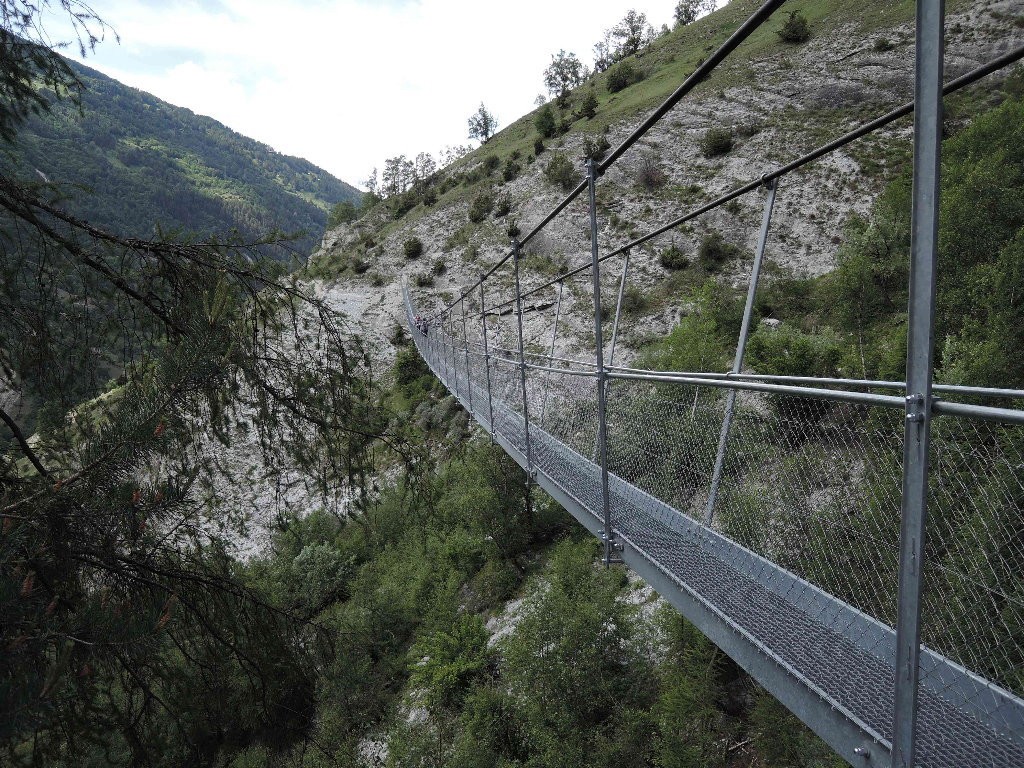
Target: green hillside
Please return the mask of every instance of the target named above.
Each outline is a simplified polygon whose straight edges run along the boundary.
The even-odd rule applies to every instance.
[[[69,62],[85,86],[80,110],[66,100],[53,101],[51,112],[31,118],[20,131],[12,155],[0,156],[0,164],[20,175],[43,176],[69,196],[66,206],[86,220],[123,235],[151,237],[157,224],[165,231],[177,230],[202,235],[237,230],[246,237],[277,230],[291,234],[303,233],[294,246],[304,256],[323,233],[330,208],[343,200],[360,201],[359,191],[306,160],[277,153],[268,146],[234,132],[217,121],[174,106],[81,65]]]

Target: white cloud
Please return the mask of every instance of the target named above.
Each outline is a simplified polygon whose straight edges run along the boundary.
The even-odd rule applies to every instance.
[[[645,0],[628,5],[608,0],[521,0],[516,3],[485,4],[469,0],[305,0],[191,0],[147,3],[136,0],[95,0],[91,6],[120,34],[120,47],[108,39],[84,63],[167,101],[211,117],[282,152],[304,157],[351,183],[358,183],[388,156],[438,150],[445,145],[466,143],[466,120],[482,100],[505,126],[531,109],[551,54],[564,47],[589,64],[593,43],[631,7],[645,13],[656,28],[671,19],[673,0]]]

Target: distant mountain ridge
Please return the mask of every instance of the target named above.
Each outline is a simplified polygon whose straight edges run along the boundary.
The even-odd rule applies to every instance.
[[[75,62],[68,62],[85,85],[81,113],[70,101],[53,101],[51,112],[33,117],[23,126],[13,147],[0,157],[0,168],[60,185],[68,196],[65,206],[75,214],[99,226],[127,236],[152,237],[156,227],[204,236],[236,230],[246,238],[277,230],[290,234],[305,233],[293,245],[302,255],[308,254],[322,236],[331,206],[346,200],[359,204],[361,192],[304,159],[284,155],[209,118],[175,106]]]

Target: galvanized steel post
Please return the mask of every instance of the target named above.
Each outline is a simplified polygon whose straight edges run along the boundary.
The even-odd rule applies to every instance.
[[[444,330],[444,315],[442,314],[437,317],[437,326],[435,332],[435,342],[437,345],[437,354],[439,355],[443,369],[445,382],[446,386],[449,383],[451,376],[448,366],[448,360]]]
[[[624,253],[624,259],[617,300],[608,363],[609,367],[613,365],[618,330],[619,328],[622,305],[630,258],[630,253],[627,249]]]
[[[532,476],[533,468],[533,456],[530,437],[527,392],[524,344],[522,296],[520,278],[520,249],[518,239],[513,239],[513,260],[516,296],[519,364],[523,404],[524,436],[528,471]]]
[[[483,347],[486,377],[486,386],[488,406],[488,414],[491,438],[492,442],[495,429],[493,409],[491,378],[487,330],[485,300],[484,277],[482,274],[479,281],[480,289],[481,321],[482,325]]]
[[[457,399],[459,398],[459,378],[458,363],[456,353],[456,347],[454,333],[454,319],[453,312],[449,311],[447,315],[447,331],[448,347],[451,357],[452,370],[454,389]]]
[[[552,335],[551,346],[549,356],[549,365],[553,364],[554,354],[558,330],[558,325],[560,317],[560,310],[564,286],[564,282],[558,282],[559,289],[556,304],[556,312]],[[545,373],[545,389],[541,412],[539,421],[541,429],[543,429],[547,403],[549,393],[550,371]]]
[[[741,374],[746,345],[748,338],[754,302],[777,190],[777,180],[772,179],[766,183],[768,193],[765,204],[759,237],[751,274],[736,353],[732,369],[733,374]],[[721,481],[728,438],[734,414],[736,390],[731,388],[727,394],[725,412],[717,450],[711,484],[705,510],[704,523],[709,526],[713,523],[715,505]]]
[[[911,768],[915,763],[922,585],[925,550],[933,372],[934,312],[941,159],[944,0],[917,0],[916,33],[914,159],[911,234],[911,263],[908,307],[907,378],[903,462],[903,482],[900,549],[892,764],[893,768]]]
[[[467,397],[470,414],[475,416],[473,405],[472,388],[472,379],[469,356],[469,348],[466,311],[465,302],[465,297],[463,297],[460,302],[462,318],[462,323],[463,341],[467,383]]]
[[[596,202],[596,182],[598,171],[595,162],[592,158],[588,158],[586,168],[590,215],[590,227],[594,305],[595,343],[598,423],[597,428],[597,457],[600,465],[603,521],[604,563],[607,568],[613,561],[613,552],[617,550],[612,529],[607,462],[607,437],[605,384],[607,380],[607,373],[604,365],[601,302],[600,275]]]

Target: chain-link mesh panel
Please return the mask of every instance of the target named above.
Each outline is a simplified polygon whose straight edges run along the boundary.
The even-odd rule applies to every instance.
[[[930,487],[922,611],[922,643],[936,653],[959,664],[1017,697],[1016,702],[979,679],[972,686],[947,674],[945,666],[932,658],[922,659],[921,687],[935,691],[953,706],[972,710],[1024,745],[1024,718],[1019,697],[1024,696],[1024,427],[942,416],[934,419],[932,429]],[[940,739],[921,740],[926,753],[941,752],[962,733],[953,732]]]

